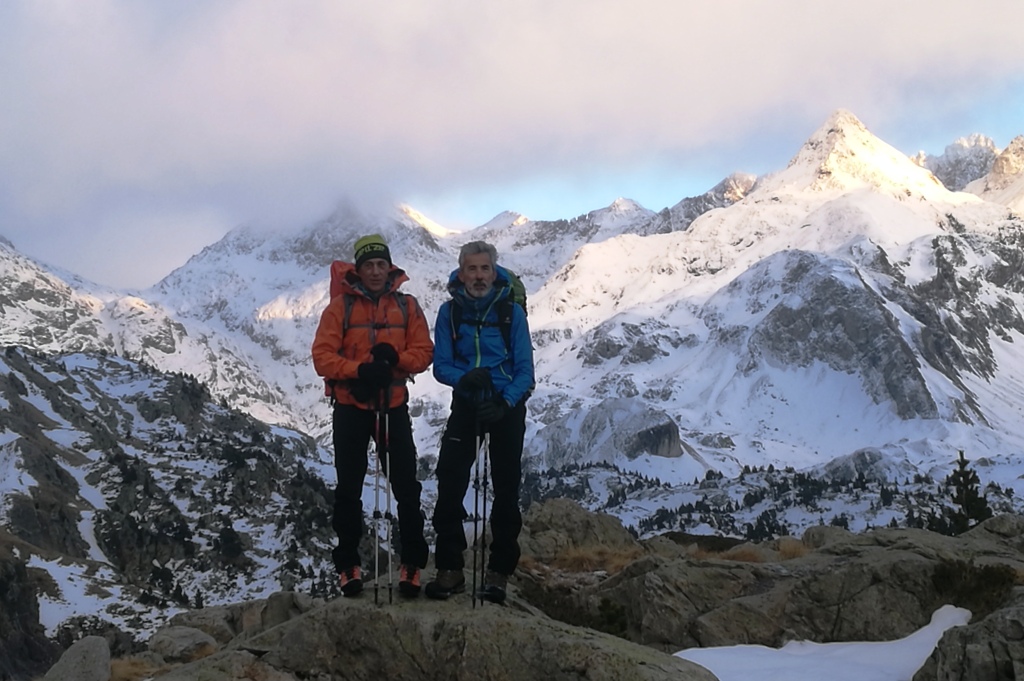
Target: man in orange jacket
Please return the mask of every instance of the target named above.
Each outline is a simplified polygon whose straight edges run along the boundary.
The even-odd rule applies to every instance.
[[[404,271],[392,264],[389,247],[380,234],[361,237],[355,244],[354,263],[340,263],[341,294],[334,296],[322,314],[312,347],[312,360],[317,373],[326,379],[333,404],[333,438],[337,476],[333,525],[340,541],[332,553],[344,596],[359,595],[363,586],[358,545],[363,532],[362,488],[368,466],[367,445],[375,432],[378,409],[387,410],[387,446],[391,462],[381,461],[397,502],[398,527],[401,541],[399,592],[412,598],[420,592],[420,571],[426,565],[429,549],[423,534],[425,520],[420,506],[421,485],[416,477],[416,453],[408,407],[407,378],[426,370],[432,361],[433,345],[425,317],[416,299],[397,290],[409,278]]]

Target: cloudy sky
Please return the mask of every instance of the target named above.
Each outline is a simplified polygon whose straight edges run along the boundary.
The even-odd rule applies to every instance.
[[[862,0],[842,3],[817,0],[682,2],[675,0],[393,0],[381,3],[341,0],[3,0],[0,4],[0,233],[28,255],[113,287],[147,287],[240,223],[296,228],[326,216],[346,197],[372,208],[406,202],[446,226],[461,230],[482,224],[504,209],[539,219],[567,218],[605,206],[624,195],[655,211],[707,190],[732,171],[763,173],[779,169],[836,108],[850,109],[878,136],[910,155],[921,149],[936,155],[958,137],[981,131],[1001,148],[1024,131],[1024,4],[1018,0]]]

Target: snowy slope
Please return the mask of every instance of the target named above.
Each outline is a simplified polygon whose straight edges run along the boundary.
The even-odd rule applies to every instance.
[[[849,112],[837,112],[800,150],[785,170],[760,180],[745,198],[730,207],[705,213],[683,232],[637,238],[628,235],[585,247],[533,297],[532,326],[539,340],[538,367],[549,380],[537,396],[547,404],[582,410],[604,398],[633,394],[651,398],[692,434],[725,432],[737,444],[732,452],[697,451],[730,473],[745,463],[807,466],[864,447],[907,441],[907,455],[926,468],[958,448],[1005,459],[1005,451],[1020,451],[1016,429],[992,429],[963,420],[999,422],[1006,404],[1021,405],[1020,317],[1021,293],[984,281],[976,299],[1016,310],[1005,328],[992,329],[979,356],[999,355],[999,361],[967,363],[967,370],[949,370],[923,346],[921,301],[902,301],[892,290],[911,298],[914,287],[926,287],[938,277],[936,239],[955,246],[966,261],[957,270],[968,281],[1003,260],[991,247],[1001,230],[1019,234],[1020,223],[1008,218],[1005,207],[946,190],[929,173],[870,134]],[[902,353],[906,384],[879,389],[892,377],[871,367],[873,349],[865,346],[849,365],[829,361],[828,348],[800,356],[799,344],[813,345],[809,336],[789,336],[790,351],[765,352],[784,327],[778,322],[761,329],[769,315],[799,317],[801,323],[813,323],[806,301],[856,308],[820,320],[847,319],[899,330],[890,339]],[[813,269],[821,282],[852,293],[829,302],[813,284],[797,285]],[[645,363],[629,359],[644,342],[654,346]],[[973,416],[963,416],[964,404],[974,404]],[[950,310],[934,309],[936,319]]]

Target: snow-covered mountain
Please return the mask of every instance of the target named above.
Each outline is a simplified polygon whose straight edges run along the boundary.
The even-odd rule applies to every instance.
[[[927,473],[944,472],[960,448],[991,463],[994,479],[1012,483],[1020,471],[1016,461],[1022,443],[1014,424],[1023,403],[1020,283],[1010,274],[1019,268],[1022,224],[1005,207],[946,190],[929,173],[869,134],[853,116],[842,111],[815,133],[783,171],[763,179],[736,205],[704,214],[684,232],[640,238],[625,236],[586,247],[535,296],[531,321],[540,346],[538,366],[548,392],[541,395],[551,427],[539,429],[540,451],[552,449],[550,442],[575,441],[559,421],[613,398],[632,398],[638,410],[658,409],[669,415],[704,462],[732,476],[745,464],[808,467],[868,446],[890,451]],[[702,444],[716,441],[729,443],[720,449]],[[671,470],[691,472],[676,463]]]
[[[626,199],[572,219],[536,222],[511,211],[470,232],[453,233],[406,206],[386,216],[368,216],[346,205],[313,226],[277,231],[240,227],[194,257],[150,290],[130,294],[108,290],[33,261],[0,242],[0,338],[21,361],[8,366],[3,411],[0,525],[14,527],[11,509],[36,495],[25,443],[41,443],[65,479],[79,480],[60,502],[76,509],[57,551],[129,574],[93,519],[114,506],[121,494],[111,472],[124,455],[148,470],[157,496],[176,509],[201,553],[215,544],[206,526],[211,513],[184,493],[238,464],[237,452],[266,449],[270,432],[289,469],[252,475],[298,477],[300,468],[330,485],[329,410],[308,356],[313,333],[327,299],[329,262],[348,258],[360,234],[382,233],[431,320],[446,296],[445,284],[463,242],[482,238],[497,245],[502,263],[520,273],[529,291],[529,318],[536,350],[538,387],[530,402],[525,500],[561,493],[616,514],[639,532],[679,529],[757,536],[765,527],[792,530],[842,516],[852,526],[913,522],[942,504],[933,494],[962,449],[1005,509],[1022,508],[1011,489],[1021,475],[1024,436],[1017,427],[1024,409],[1024,184],[1024,137],[1013,141],[964,191],[952,191],[926,167],[878,139],[850,112],[837,111],[797,151],[787,167],[764,177],[734,174],[706,193],[655,212]],[[428,513],[435,493],[430,474],[450,395],[427,373],[411,388]],[[253,556],[243,580],[284,579],[269,566],[283,536],[255,506],[217,506],[216,515],[242,518],[232,527]],[[225,593],[225,586],[209,583],[210,570],[174,562],[183,592]],[[176,404],[173,394],[198,391],[203,385],[202,418]],[[292,564],[289,579],[310,579],[318,566],[316,558]],[[75,404],[109,422],[101,438]],[[984,157],[984,137],[965,145]],[[281,492],[256,481],[268,501]],[[260,427],[230,409],[276,425]],[[159,554],[160,568],[182,557]],[[143,398],[162,394],[159,409]],[[895,485],[906,494],[893,502]]]
[[[946,147],[944,153],[938,156],[932,156],[922,151],[911,158],[915,163],[931,171],[942,184],[952,191],[961,191],[971,182],[985,175],[990,171],[999,152],[992,139],[980,134],[975,134],[967,137],[958,139]]]

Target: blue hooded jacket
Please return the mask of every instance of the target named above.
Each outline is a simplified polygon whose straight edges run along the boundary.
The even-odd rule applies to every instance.
[[[434,353],[433,374],[439,382],[454,387],[471,368],[484,367],[489,369],[495,389],[510,406],[515,406],[535,385],[532,343],[525,312],[519,305],[513,305],[510,344],[508,349],[498,324],[501,302],[512,295],[510,280],[504,268],[497,266],[494,287],[486,297],[478,299],[469,295],[458,277],[458,270],[451,272],[448,287],[453,299],[441,304],[434,329]],[[457,334],[453,334],[451,305],[462,305],[461,324]],[[472,395],[460,395],[471,400]]]

